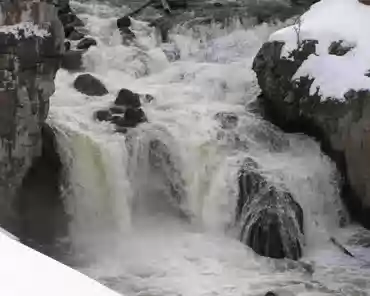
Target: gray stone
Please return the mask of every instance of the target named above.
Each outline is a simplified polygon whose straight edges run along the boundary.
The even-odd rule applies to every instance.
[[[14,198],[35,158],[41,155],[42,140],[41,133],[41,128],[46,118],[49,107],[49,98],[54,91],[54,80],[63,48],[64,37],[63,28],[57,16],[57,10],[54,5],[46,1],[5,0],[0,3],[0,26],[13,25],[25,21],[31,22],[36,26],[42,27],[47,33],[44,38],[35,36],[24,36],[21,30],[19,34],[20,38],[15,38],[13,34],[0,33],[0,128],[0,224],[4,227],[10,227],[15,218],[14,205]]]
[[[101,81],[90,74],[82,74],[78,76],[74,82],[74,88],[80,92],[89,96],[102,96],[108,94],[108,91],[104,85]]]
[[[312,136],[319,141],[324,152],[328,154],[336,163],[343,177],[341,187],[343,200],[350,212],[351,217],[370,229],[370,156],[368,152],[370,148],[369,132],[370,128],[370,93],[366,91],[348,91],[343,98],[322,98],[317,91],[314,95],[309,93],[314,78],[304,77],[292,81],[292,77],[303,62],[311,54],[315,54],[315,40],[305,40],[299,49],[294,50],[288,59],[281,56],[281,51],[284,44],[280,42],[269,42],[264,44],[254,60],[253,67],[263,94],[259,98],[265,117],[288,132],[302,132]]]

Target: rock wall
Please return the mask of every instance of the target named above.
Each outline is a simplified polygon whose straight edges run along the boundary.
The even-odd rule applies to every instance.
[[[319,141],[324,152],[328,154],[336,163],[343,177],[341,186],[343,199],[353,219],[370,229],[370,159],[369,152],[370,144],[369,137],[370,123],[369,119],[370,109],[370,92],[366,90],[349,90],[341,99],[323,98],[318,91],[314,95],[310,91],[314,78],[306,76],[293,79],[294,75],[306,59],[312,54],[317,55],[317,40],[302,40],[302,45],[285,57],[282,53],[284,42],[278,41],[273,41],[265,43],[254,60],[253,68],[257,75],[262,92],[259,101],[266,118],[288,132],[301,132],[314,137]],[[334,52],[330,54],[338,54]]]
[[[41,129],[49,111],[49,99],[54,91],[54,79],[60,63],[60,57],[64,49],[64,31],[57,14],[57,9],[51,1],[45,0],[5,0],[0,3],[0,225],[5,227],[10,226],[15,215],[13,208],[13,200],[27,172],[32,165],[34,159],[41,155]]]

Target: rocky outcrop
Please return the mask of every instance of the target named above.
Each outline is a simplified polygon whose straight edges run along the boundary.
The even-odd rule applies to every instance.
[[[303,233],[303,212],[300,206],[288,191],[277,187],[266,179],[261,173],[257,163],[251,159],[246,159],[245,163],[239,173],[239,197],[237,207],[237,219],[241,227],[240,239],[260,255],[275,258],[289,258],[295,260],[299,259],[302,255]]]
[[[341,39],[331,42],[324,39],[309,40],[302,33],[299,41],[292,51],[287,51],[284,47],[292,48],[290,41],[295,32],[288,29],[283,30],[279,37],[264,44],[254,60],[253,68],[257,75],[258,81],[262,91],[259,101],[265,116],[274,123],[289,132],[302,132],[314,137],[321,143],[322,148],[336,163],[343,176],[342,189],[342,197],[354,219],[370,229],[370,144],[368,131],[370,130],[370,92],[365,86],[370,84],[364,79],[367,71],[356,73],[358,62],[362,58],[351,53],[354,45]],[[336,29],[341,23],[341,15],[337,15],[337,23],[333,17],[333,24],[328,28],[320,28],[320,32],[311,32],[309,36],[332,36]],[[352,81],[355,90],[350,88],[342,94],[336,95],[329,95],[327,90],[333,91],[337,88],[343,89],[343,83],[338,81],[343,70],[343,82]],[[315,12],[321,9],[331,9],[323,5],[332,5],[335,10],[335,2],[323,1],[315,6],[314,11],[307,16],[307,22],[321,21],[314,18]],[[330,71],[330,67],[336,67],[335,74],[325,75],[331,79],[317,79],[315,75],[320,75],[326,70]],[[363,9],[354,1],[341,1],[350,8]],[[343,58],[350,56],[357,61],[352,64],[348,63],[341,69]],[[317,69],[314,75],[299,74],[303,66],[312,71]],[[346,76],[349,67],[353,67],[353,71]],[[367,58],[365,54],[362,62],[366,64]],[[327,61],[331,63],[324,66],[319,65]],[[354,44],[365,44],[360,40]],[[304,33],[305,28],[303,23],[301,29]],[[312,63],[307,66],[308,60],[317,64]],[[328,29],[328,35],[323,34]],[[284,40],[288,33],[290,37]],[[362,83],[359,88],[358,80]],[[349,81],[346,77],[352,77]]]
[[[10,224],[14,213],[13,208],[13,199],[27,172],[33,162],[34,158],[41,155],[41,127],[47,116],[49,107],[49,97],[54,93],[54,77],[59,67],[60,57],[64,49],[64,38],[63,29],[57,15],[57,10],[49,1],[5,0],[0,3],[1,12],[0,19],[0,164],[0,224],[5,227]]]
[[[120,90],[114,103],[109,109],[100,110],[96,111],[94,116],[96,120],[101,121],[107,121],[115,124],[117,132],[126,133],[128,128],[133,128],[142,123],[147,121],[147,118],[141,106],[140,96],[147,102],[154,100],[152,96],[147,94],[145,95],[140,95],[124,88]]]
[[[25,244],[49,256],[60,259],[62,244],[56,240],[66,236],[68,221],[63,205],[61,185],[63,181],[63,166],[59,155],[58,150],[55,132],[49,125],[43,123],[41,131],[42,143],[41,155],[34,160],[32,165],[23,180],[22,184],[17,192],[15,203],[15,207],[18,218],[16,223],[12,226],[12,230],[21,240]]]

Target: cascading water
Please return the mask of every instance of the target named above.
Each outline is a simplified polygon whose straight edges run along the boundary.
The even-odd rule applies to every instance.
[[[72,88],[76,75],[60,69],[56,81],[56,92],[52,98],[49,122],[56,130],[61,157],[67,170],[67,183],[64,194],[65,206],[70,218],[69,233],[75,267],[126,295],[181,295],[185,296],[208,295],[260,295],[268,290],[301,295],[367,295],[370,291],[370,268],[361,269],[363,262],[347,257],[328,242],[331,236],[346,237],[338,225],[345,216],[339,198],[335,166],[321,153],[318,144],[304,136],[284,134],[251,112],[251,105],[259,91],[251,66],[252,60],[263,42],[276,27],[264,25],[248,28],[235,21],[225,29],[215,25],[176,28],[171,32],[171,45],[160,44],[153,31],[140,22],[133,23],[138,44],[131,46],[121,45],[120,35],[115,26],[116,19],[128,10],[109,4],[73,2],[75,9],[86,22],[91,35],[98,41],[98,46],[90,49],[84,59],[86,69],[104,82],[111,93],[103,97],[86,97]],[[303,208],[305,221],[305,239],[304,258],[298,263],[287,260],[273,260],[257,256],[253,251],[238,241],[238,228],[235,224],[235,214],[238,192],[237,174],[246,156],[259,163],[261,173],[274,184],[288,189]],[[110,106],[120,88],[128,88],[139,93],[151,93],[155,99],[142,105],[149,120],[124,134],[116,133],[112,124],[98,122],[93,119],[94,111]],[[232,114],[238,121],[230,128],[222,128],[222,114]],[[180,61],[169,62],[164,51],[169,55],[180,55]],[[313,263],[314,273],[304,262],[309,260]],[[365,249],[358,248],[359,257]]]

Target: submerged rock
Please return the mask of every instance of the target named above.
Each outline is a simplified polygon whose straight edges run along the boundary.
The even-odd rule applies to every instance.
[[[294,199],[290,193],[286,190],[278,188],[264,177],[259,170],[257,163],[248,158],[239,173],[239,197],[237,207],[237,219],[241,225],[241,232],[240,239],[254,250],[259,255],[275,258],[289,258],[295,260],[299,259],[302,255],[303,227],[303,212],[300,206]]]
[[[343,181],[341,185],[343,199],[353,219],[370,229],[370,182],[368,177],[370,173],[370,143],[368,133],[370,126],[370,80],[363,76],[367,71],[370,58],[368,43],[361,40],[361,31],[365,37],[370,34],[370,12],[359,15],[355,12],[363,9],[359,3],[354,1],[341,1],[337,3],[324,0],[312,7],[304,19],[309,23],[306,29],[304,20],[300,25],[300,34],[299,43],[295,40],[297,25],[277,32],[262,46],[253,63],[253,67],[263,94],[258,98],[264,110],[266,118],[288,132],[302,132],[313,137],[319,141],[324,152],[328,154],[336,163],[343,177]],[[310,22],[320,22],[320,18],[316,19],[315,15],[323,12],[321,10],[332,11],[333,17],[320,28],[320,35],[310,31]],[[345,35],[341,29],[343,18],[349,15],[354,18],[353,22],[362,26],[353,26]],[[341,36],[341,39],[327,48],[328,41],[325,36]],[[343,48],[344,44],[356,44],[356,53],[347,53],[350,48]],[[317,40],[311,39],[317,35]],[[345,64],[343,57],[346,53]],[[345,16],[342,11],[347,11]],[[357,18],[362,18],[360,22]]]
[[[102,96],[108,94],[108,91],[104,85],[101,81],[90,74],[82,74],[78,76],[74,82],[74,88],[80,92],[89,96]]]

